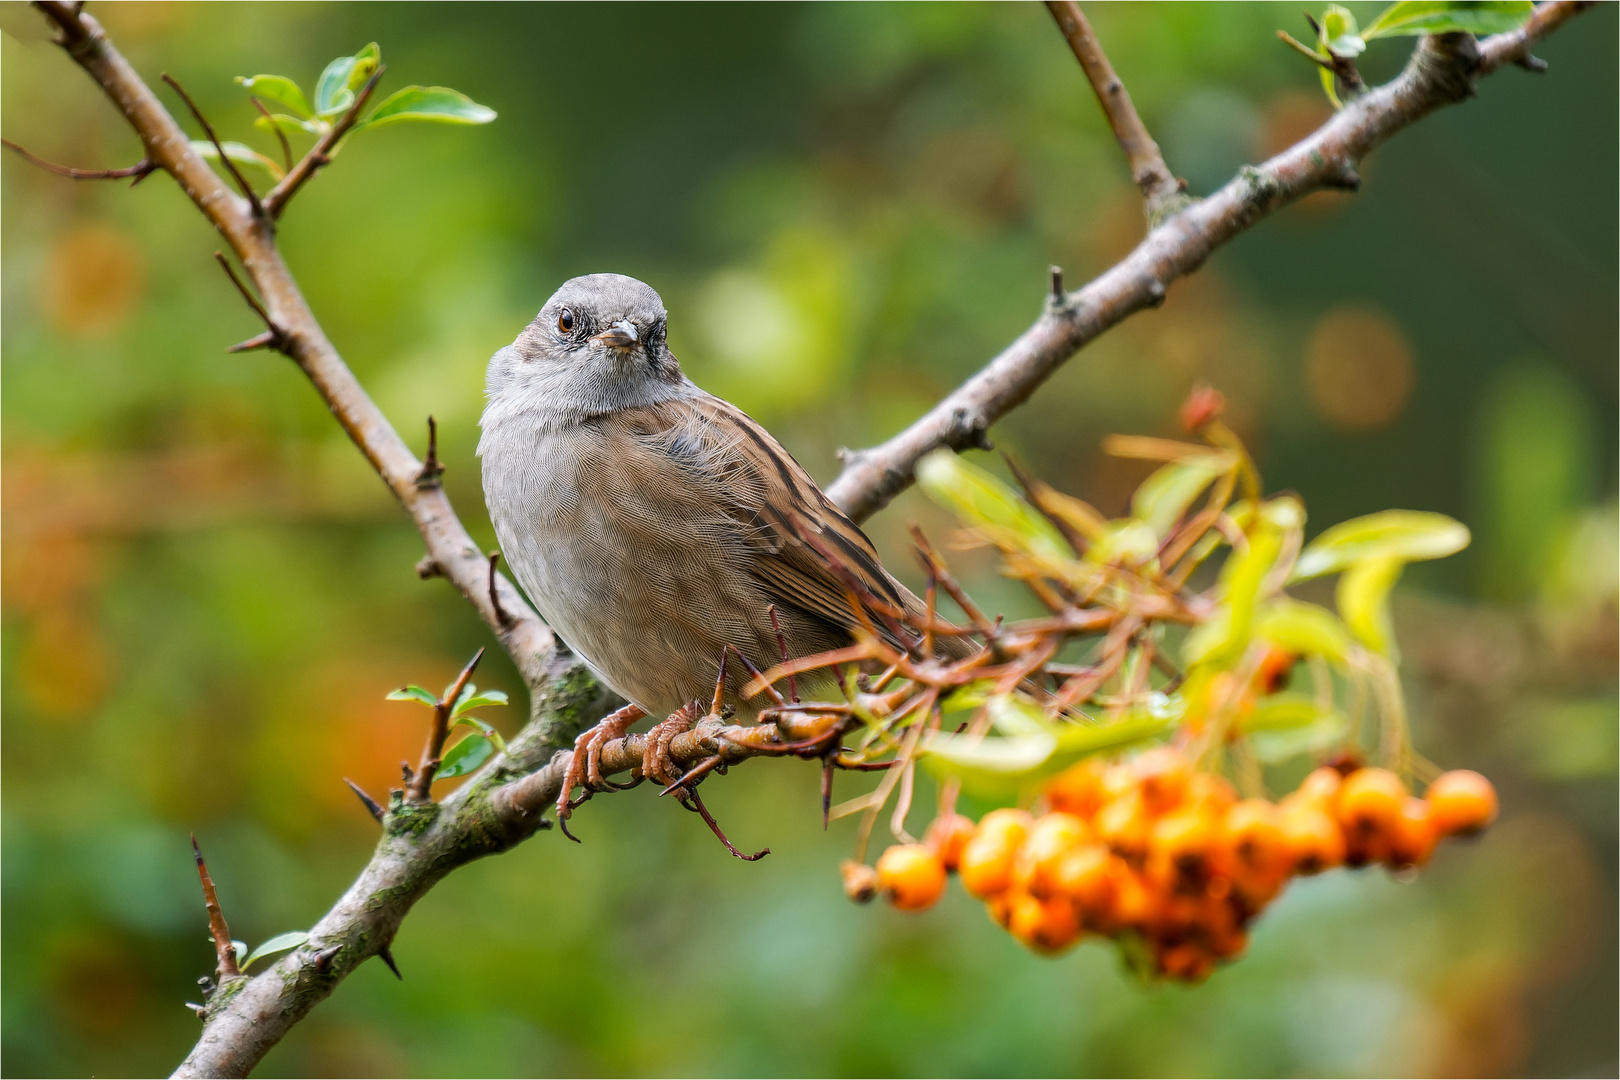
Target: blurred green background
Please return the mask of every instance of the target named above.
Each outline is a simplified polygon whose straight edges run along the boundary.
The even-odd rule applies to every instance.
[[[774,849],[752,866],[730,859],[696,819],[645,790],[595,801],[576,817],[582,847],[547,836],[455,874],[418,905],[393,946],[406,982],[368,963],[269,1056],[261,1075],[836,1074],[1615,1075],[1617,1065],[1616,850],[1617,10],[1604,5],[1536,49],[1552,66],[1541,78],[1510,68],[1374,155],[1360,195],[1320,194],[1264,223],[1079,357],[993,435],[1050,481],[1118,514],[1141,470],[1098,453],[1108,432],[1173,433],[1175,409],[1195,379],[1217,384],[1273,487],[1299,490],[1320,527],[1384,507],[1443,510],[1474,528],[1470,551],[1410,571],[1396,604],[1418,747],[1441,765],[1485,770],[1502,790],[1503,820],[1480,842],[1447,845],[1414,883],[1343,871],[1299,883],[1258,923],[1249,955],[1198,988],[1143,989],[1094,943],[1054,961],[1028,955],[957,890],[921,917],[847,904],[836,879],[853,827],[818,828],[813,764],[753,763],[704,791],[738,845]],[[327,331],[401,432],[420,449],[428,412],[439,417],[447,486],[472,533],[492,547],[474,455],[484,365],[567,276],[612,269],[652,282],[671,309],[671,343],[696,381],[750,409],[824,482],[836,474],[835,450],[891,435],[1015,336],[1038,313],[1048,262],[1081,283],[1128,251],[1143,231],[1138,198],[1079,69],[1041,6],[99,4],[93,10],[149,82],[173,72],[227,136],[273,150],[232,76],[284,72],[309,87],[326,60],[378,40],[395,86],[453,85],[501,113],[488,128],[394,127],[360,137],[293,202],[280,232],[285,253]],[[220,241],[165,176],[135,187],[62,181],[7,155],[3,181],[3,1073],[7,1075],[149,1075],[172,1069],[200,1029],[183,1005],[213,962],[186,837],[200,835],[234,932],[252,943],[314,922],[367,859],[377,829],[338,778],[383,792],[422,736],[420,710],[382,697],[404,681],[440,685],[489,635],[444,583],[417,581],[418,537],[290,363],[221,349],[259,329],[208,256]],[[1272,36],[1306,27],[1286,5],[1095,5],[1095,27],[1172,166],[1200,194],[1307,132],[1327,115],[1315,74]],[[133,163],[138,143],[26,7],[3,5],[3,132],[47,158],[90,168]],[[903,575],[909,519],[943,536],[949,524],[913,492],[871,522],[872,537]],[[502,657],[478,679],[520,699],[489,718],[515,731],[522,687]],[[981,558],[959,562],[987,604],[1019,610]],[[1375,42],[1363,70],[1387,78],[1410,44]]]

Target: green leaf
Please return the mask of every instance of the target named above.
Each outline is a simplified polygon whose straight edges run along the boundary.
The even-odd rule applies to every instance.
[[[236,142],[227,141],[221,144],[225,152],[225,156],[238,165],[243,165],[262,169],[275,180],[280,180],[284,174],[281,164],[243,144]],[[219,160],[220,154],[212,142],[199,140],[192,140],[191,149],[200,156],[211,161]]]
[[[391,692],[386,696],[386,700],[415,700],[432,708],[436,708],[438,704],[438,698],[418,685],[412,684]]]
[[[1053,525],[1043,516],[993,475],[968,463],[950,450],[944,448],[931,452],[919,461],[916,469],[918,484],[937,503],[951,510],[964,522],[976,526],[997,545],[1024,551],[1059,568],[1073,563],[1072,551]]]
[[[374,74],[381,52],[373,42],[352,56],[339,57],[329,63],[318,80],[315,92],[315,112],[324,117],[340,114],[354,102],[355,90]]]
[[[1299,581],[1340,571],[1362,560],[1390,558],[1406,561],[1428,560],[1451,555],[1467,546],[1471,536],[1466,526],[1442,514],[1418,511],[1390,510],[1350,520],[1327,529],[1304,549],[1296,563],[1290,581]]]
[[[235,81],[256,97],[281,104],[300,118],[309,119],[313,113],[300,87],[291,78],[275,75],[256,75],[248,77],[237,77]]]
[[[309,936],[307,931],[293,931],[277,935],[264,942],[238,965],[244,971],[257,960],[266,956],[295,948],[305,943]]]
[[[1326,608],[1288,598],[1283,598],[1264,605],[1255,615],[1252,634],[1296,655],[1318,655],[1341,664],[1347,662],[1352,645],[1350,633],[1342,621]]]
[[[353,58],[355,62],[351,70],[345,87],[356,94],[373,75],[380,63],[380,46],[374,41],[358,52]]]
[[[453,715],[459,717],[464,713],[479,708],[495,705],[508,705],[508,698],[505,693],[497,690],[489,690],[481,694],[469,697],[464,693],[455,705]]]
[[[463,124],[483,124],[494,120],[497,115],[495,111],[474,101],[466,95],[451,88],[418,86],[412,85],[397,91],[384,101],[367,117],[355,125],[355,130],[406,121],[420,121]]]
[[[259,115],[254,121],[254,126],[263,131],[272,133],[278,129],[286,133],[305,133],[315,135],[321,134],[323,130],[322,121],[307,121],[282,113],[277,113],[268,118]]]
[[[454,720],[451,726],[464,725],[471,727],[477,730],[493,744],[497,750],[504,753],[507,749],[504,739],[494,727],[483,720],[470,716],[461,716]]]
[[[1087,550],[1086,560],[1100,564],[1120,563],[1138,565],[1149,562],[1158,555],[1159,539],[1153,528],[1144,522],[1128,519],[1109,522]]]
[[[1394,641],[1388,601],[1390,591],[1404,568],[1405,560],[1390,557],[1365,560],[1354,565],[1342,575],[1337,586],[1336,599],[1340,615],[1353,633],[1369,647],[1394,659]]]
[[[1342,103],[1337,94],[1335,73],[1326,68],[1318,66],[1317,70],[1320,81],[1327,97],[1336,109],[1342,108]]]
[[[1295,693],[1281,693],[1261,700],[1241,721],[1242,728],[1249,734],[1257,755],[1264,764],[1276,764],[1303,753],[1321,751],[1344,740],[1349,730],[1348,720],[1334,709],[1321,707],[1311,696]]]
[[[1132,499],[1132,515],[1149,525],[1160,540],[1164,539],[1202,492],[1215,480],[1236,465],[1236,457],[1226,452],[1192,457],[1160,467],[1139,486]]]
[[[1340,57],[1352,58],[1361,54],[1366,48],[1365,42],[1359,34],[1355,16],[1347,9],[1335,3],[1327,7],[1320,22],[1319,46],[1324,50]]]
[[[1404,0],[1389,6],[1361,35],[1368,40],[1381,37],[1463,32],[1479,35],[1502,33],[1516,29],[1526,21],[1533,10],[1532,0],[1502,0],[1479,2],[1452,0]]]
[[[470,734],[458,742],[445,753],[435,774],[435,780],[463,776],[472,773],[493,755],[495,749],[491,740],[480,734]]]

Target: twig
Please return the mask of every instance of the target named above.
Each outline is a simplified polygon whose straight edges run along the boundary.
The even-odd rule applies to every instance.
[[[378,949],[378,955],[395,976],[397,980],[403,982],[403,976],[391,952],[391,948],[386,945]]]
[[[265,207],[252,187],[226,152],[212,126],[186,91],[172,76],[165,72],[160,76],[181,98],[201,126],[218,153],[220,160],[236,183],[242,194],[248,201],[255,217],[264,217]]]
[[[269,124],[277,138],[283,151],[284,170],[290,171],[293,166],[290,144],[280,126],[262,103],[257,96],[249,95],[250,102]]]
[[[1115,73],[1078,4],[1073,0],[1047,0],[1046,5],[1078,60],[1127,160],[1133,180],[1143,195],[1148,219],[1154,226],[1188,202],[1183,193],[1186,184],[1170,172],[1157,145],[1142,122],[1123,83]]]
[[[196,838],[192,833],[191,838],[195,860],[209,919],[210,931],[216,946],[217,968],[216,977],[222,986],[227,980],[241,976],[235,953],[234,943],[217,897],[216,891]]]
[[[61,176],[76,180],[100,180],[133,177],[131,188],[159,168],[150,157],[144,157],[135,165],[118,169],[88,170],[60,165],[39,157],[18,144],[6,139],[0,139],[0,144],[12,150],[34,165]]]
[[[226,348],[227,353],[238,353],[259,348],[271,348],[284,353],[291,353],[286,333],[276,324],[239,278],[223,253],[215,250],[214,257],[245,301],[267,326],[265,332]]]
[[[504,627],[510,625],[513,621],[512,617],[503,609],[500,599],[498,587],[501,579],[496,568],[500,558],[500,552],[496,550],[488,553],[489,575],[488,579],[489,599],[497,621]]]
[[[317,170],[331,161],[331,152],[357,121],[360,113],[372,94],[386,69],[386,65],[380,63],[348,109],[300,160],[297,164],[290,167],[287,173],[264,198],[264,207],[272,219],[279,218],[287,203]]]
[[[430,789],[448,736],[451,715],[462,692],[486,651],[481,646],[434,707],[432,723],[421,761],[413,778],[407,777],[409,799],[418,803],[431,801]]]
[[[418,489],[426,489],[438,486],[446,469],[437,457],[437,427],[435,418],[429,414],[427,421],[429,435],[425,457],[415,479],[415,483]]]
[[[713,833],[724,845],[731,854],[741,860],[751,862],[758,860],[771,853],[767,846],[751,855],[744,854],[731,843],[714,818],[707,809],[697,791],[693,788],[682,805],[700,814]]]

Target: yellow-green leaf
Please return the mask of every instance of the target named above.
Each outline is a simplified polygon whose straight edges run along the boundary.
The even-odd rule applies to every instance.
[[[1242,728],[1249,736],[1259,758],[1266,764],[1278,763],[1302,753],[1320,751],[1341,742],[1348,734],[1349,724],[1344,716],[1332,708],[1324,708],[1308,695],[1285,692],[1262,699],[1241,721]]]
[[[941,448],[923,457],[917,464],[917,483],[935,502],[951,510],[965,523],[976,526],[997,545],[1024,551],[1059,567],[1073,562],[1069,547],[1053,525],[995,476],[966,462],[952,451]]]
[[[1411,36],[1435,33],[1464,32],[1480,35],[1508,32],[1522,26],[1533,10],[1532,0],[1488,0],[1481,2],[1450,0],[1404,0],[1388,7],[1361,35],[1366,39],[1393,36]]]
[[[1351,636],[1344,623],[1331,612],[1322,607],[1285,597],[1268,603],[1255,613],[1253,635],[1296,655],[1318,655],[1335,662],[1346,663],[1352,644]]]
[[[313,113],[301,88],[292,80],[283,76],[262,74],[248,77],[237,77],[236,81],[254,96],[280,104],[302,119],[310,119]]]
[[[1358,639],[1371,648],[1392,658],[1396,657],[1389,607],[1389,593],[1406,565],[1402,559],[1387,557],[1369,559],[1356,563],[1342,575],[1337,586],[1336,599],[1341,617]]]
[[[495,111],[474,101],[464,93],[445,87],[409,86],[396,92],[382,103],[367,117],[356,125],[355,129],[381,126],[397,122],[418,121],[463,124],[482,124],[490,122],[498,116]]]
[[[1466,526],[1447,516],[1433,512],[1390,510],[1350,520],[1331,527],[1306,546],[1296,563],[1290,581],[1299,581],[1341,571],[1361,560],[1392,558],[1404,562],[1440,558],[1461,551],[1471,540]]]
[[[1196,499],[1212,482],[1236,465],[1235,455],[1221,453],[1200,455],[1161,466],[1139,486],[1132,499],[1132,515],[1149,525],[1161,540],[1166,537]]]
[[[238,142],[226,141],[221,144],[228,159],[236,164],[249,166],[263,170],[275,180],[280,180],[284,174],[282,166],[277,162]],[[200,156],[211,161],[218,161],[221,155],[211,141],[193,140],[191,144],[192,150]]]

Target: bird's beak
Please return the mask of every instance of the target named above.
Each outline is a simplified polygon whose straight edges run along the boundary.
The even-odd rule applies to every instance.
[[[639,336],[634,324],[627,320],[620,320],[605,331],[594,336],[590,340],[612,348],[623,349],[636,345],[639,341]]]

